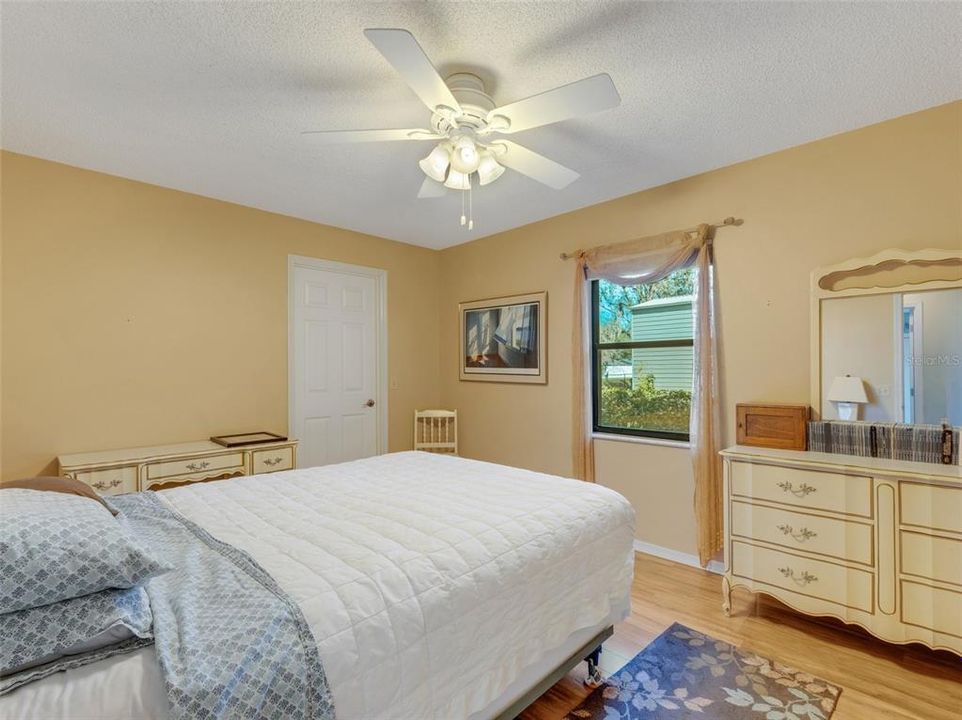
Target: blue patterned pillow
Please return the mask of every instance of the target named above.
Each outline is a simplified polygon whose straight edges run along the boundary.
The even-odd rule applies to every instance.
[[[48,604],[108,589],[132,587],[171,568],[147,555],[125,532],[119,521],[100,503],[80,496],[21,489],[0,489],[0,596],[0,614]]]
[[[0,615],[0,695],[15,681],[10,676],[32,668],[31,680],[58,670],[57,666],[40,668],[64,657],[87,654],[137,638],[147,639],[152,638],[151,628],[152,620],[147,593],[140,586],[122,590],[108,590],[43,606]]]

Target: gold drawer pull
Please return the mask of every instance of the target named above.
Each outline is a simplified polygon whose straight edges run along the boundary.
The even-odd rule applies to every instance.
[[[796,584],[803,587],[813,582],[817,582],[818,578],[804,570],[797,578],[795,572],[792,568],[784,567],[777,570],[785,577],[792,580]]]
[[[203,461],[198,463],[190,463],[186,465],[186,469],[193,471],[202,470],[208,468],[211,464],[207,461]]]
[[[802,543],[810,539],[817,537],[817,533],[804,527],[795,532],[792,526],[785,524],[777,525],[777,529],[786,535],[790,536],[799,543]]]
[[[270,467],[271,466],[277,465],[284,461],[282,457],[275,457],[273,458],[266,458],[263,460],[264,464]]]
[[[805,483],[802,483],[799,488],[795,489],[790,481],[784,481],[777,484],[784,492],[789,492],[798,497],[803,498],[809,494],[817,491],[817,489]]]
[[[106,490],[110,488],[115,488],[121,485],[123,481],[119,478],[115,478],[108,483],[104,481],[99,481],[92,483],[92,487],[96,489],[101,491]]]

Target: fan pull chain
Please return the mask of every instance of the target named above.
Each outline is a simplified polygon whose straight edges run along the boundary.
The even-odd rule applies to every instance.
[[[466,186],[462,186],[462,196],[461,194],[462,207],[460,219],[460,225],[468,230],[473,230],[473,188],[470,175],[466,175]]]

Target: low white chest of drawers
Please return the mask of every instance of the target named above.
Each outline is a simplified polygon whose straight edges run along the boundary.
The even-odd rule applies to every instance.
[[[179,484],[288,470],[296,466],[296,439],[276,442],[230,448],[208,441],[65,455],[57,457],[61,475],[77,479],[89,485],[102,495],[109,495],[163,488]]]
[[[722,452],[725,464],[725,573],[723,583],[725,613],[730,613],[732,587],[770,595],[802,613],[832,617],[860,626],[881,639],[896,643],[916,642],[962,655],[962,467],[818,453],[735,446]]]

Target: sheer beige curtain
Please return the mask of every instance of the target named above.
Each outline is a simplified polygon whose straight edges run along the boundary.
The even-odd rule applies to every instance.
[[[693,266],[698,270],[694,302],[695,324],[694,353],[694,387],[690,430],[695,486],[695,508],[699,534],[698,543],[700,560],[704,566],[721,546],[722,522],[720,443],[720,424],[717,404],[713,402],[718,390],[716,312],[710,225],[700,225],[696,233],[674,232],[580,251],[576,256],[573,353],[574,393],[573,462],[575,475],[594,482],[594,458],[592,436],[592,406],[591,387],[586,371],[591,361],[589,280],[602,279],[622,285],[655,282],[680,269]]]

